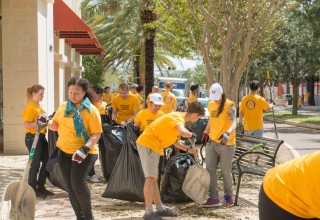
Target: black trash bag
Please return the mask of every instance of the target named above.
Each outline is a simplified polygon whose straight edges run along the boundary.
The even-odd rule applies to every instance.
[[[107,123],[103,123],[102,125],[103,129],[103,134],[100,136],[102,137],[99,142],[99,153],[100,161],[103,174],[106,180],[108,181],[114,168],[121,151],[123,144],[124,146],[126,136],[125,133],[125,129],[120,127],[119,125],[115,126],[111,126]]]
[[[108,183],[105,191],[102,195],[102,197],[111,198],[128,201],[133,201],[144,202],[144,196],[143,191],[145,179],[141,163],[135,143],[136,139],[135,133],[133,131],[128,125],[126,129],[127,133],[126,142],[122,148],[121,152]]]
[[[189,126],[190,130],[196,134],[196,144],[201,144],[202,142],[203,132],[204,132],[208,122],[208,119],[202,118],[200,119],[196,122],[192,124]]]
[[[60,169],[59,163],[55,164],[49,174],[49,181],[55,186],[65,191],[67,190],[65,182]],[[48,130],[48,147],[49,157],[57,150],[56,143],[56,142],[58,138],[58,133],[55,131]]]
[[[185,194],[182,190],[182,186],[189,167],[195,164],[195,162],[191,155],[190,155],[186,153],[183,153],[178,155],[171,158],[170,159],[167,165],[161,184],[161,189],[160,193],[162,202],[169,203],[175,203],[191,201],[191,199],[185,195]]]

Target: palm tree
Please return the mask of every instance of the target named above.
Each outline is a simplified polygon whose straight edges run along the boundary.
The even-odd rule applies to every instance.
[[[162,68],[166,66],[174,67],[174,64],[166,57],[169,53],[159,47],[155,47],[156,27],[154,23],[158,17],[154,14],[155,4],[150,0],[116,0],[112,1],[108,0],[85,0],[82,4],[82,11],[83,17],[93,28],[102,45],[106,49],[106,55],[102,57],[101,61],[106,69],[112,68],[117,69],[121,68],[128,71],[133,69],[135,82],[146,82],[146,95],[150,92],[154,82],[154,62],[158,68]]]

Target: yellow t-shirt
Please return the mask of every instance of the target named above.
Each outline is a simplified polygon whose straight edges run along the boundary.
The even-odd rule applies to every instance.
[[[176,98],[174,94],[170,92],[165,91],[161,93],[159,94],[161,94],[164,105],[161,106],[160,111],[164,112],[166,114],[170,113],[174,111],[174,106],[172,105],[177,103]]]
[[[99,102],[94,103],[94,105],[98,110],[101,116],[102,115],[107,115],[108,113],[106,110],[107,103],[103,101],[101,103]]]
[[[177,141],[180,137],[177,127],[180,123],[183,127],[185,123],[185,113],[181,112],[172,112],[172,113],[164,115],[154,121],[148,126],[145,129],[136,142],[138,144],[148,148],[154,151],[160,155],[162,154],[164,148],[166,148],[170,146]]]
[[[140,131],[142,131],[156,119],[160,117],[165,114],[163,112],[159,111],[155,113],[152,113],[148,108],[138,112],[134,120],[136,122],[140,124]]]
[[[271,169],[265,174],[263,186],[266,195],[275,203],[283,209],[292,214],[305,219],[314,218],[320,218],[320,202],[319,198],[320,192],[320,180],[319,176],[320,158],[320,152],[318,151],[295,159]]]
[[[308,100],[310,93],[306,92],[304,92],[304,100]]]
[[[263,129],[263,112],[264,110],[268,110],[269,106],[268,102],[262,97],[256,94],[250,94],[242,98],[240,107],[240,111],[244,113],[244,129],[247,130],[256,130]]]
[[[64,116],[66,108],[66,101],[60,105],[53,118],[53,119],[58,125],[58,134],[59,136],[56,145],[64,152],[68,154],[74,154],[80,147],[84,146],[85,142],[83,136],[77,137],[76,132],[73,121],[73,111],[66,117]],[[95,106],[91,104],[90,111],[91,109],[91,114],[87,109],[83,109],[80,113],[89,138],[93,134],[102,133],[102,128],[100,115],[98,110]],[[90,149],[89,154],[98,154],[97,144]]]
[[[39,103],[34,102],[33,100],[29,100],[29,101],[26,107],[22,113],[22,118],[23,122],[32,122],[30,123],[36,122],[36,119],[39,114],[45,113],[45,112],[42,108]],[[34,128],[29,128],[25,129],[25,133],[28,133],[35,134],[37,130],[37,127],[32,127]],[[40,133],[45,134],[46,132],[46,128],[43,128],[40,132]]]
[[[114,93],[112,93],[111,96],[111,102],[112,102],[114,98],[118,95],[120,94],[116,92]]]
[[[124,99],[119,95],[114,98],[112,102],[112,108],[117,110],[117,116],[116,121],[117,123],[121,123],[121,121],[125,121],[129,119],[134,115],[134,111],[140,109],[140,106],[138,98],[136,95],[129,94],[127,98],[125,99]]]
[[[224,106],[223,110],[219,116],[218,117],[218,112],[220,104],[213,101],[209,101],[208,105],[209,119],[210,127],[209,136],[211,140],[217,143],[218,143],[222,142],[219,140],[220,136],[230,128],[231,122],[232,120],[236,120],[235,105],[233,102],[227,99],[224,105]],[[235,131],[234,131],[230,134],[230,138],[226,145],[234,145],[235,143]]]
[[[197,101],[197,97],[191,93],[190,94],[188,98],[188,103],[190,104]]]
[[[110,94],[103,93],[103,101],[107,103],[107,104],[111,103],[112,97],[112,95]]]

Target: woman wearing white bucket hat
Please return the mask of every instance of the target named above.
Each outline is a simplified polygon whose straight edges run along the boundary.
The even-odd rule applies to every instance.
[[[221,205],[219,200],[217,182],[217,169],[219,162],[220,164],[224,185],[224,192],[225,204],[227,207],[233,205],[232,194],[232,177],[231,172],[232,164],[232,160],[235,150],[235,132],[236,124],[235,103],[227,99],[222,87],[219,83],[215,83],[210,87],[208,108],[209,114],[209,120],[203,136],[204,144],[210,139],[210,144],[206,148],[206,168],[210,175],[209,199],[201,207],[213,207]]]

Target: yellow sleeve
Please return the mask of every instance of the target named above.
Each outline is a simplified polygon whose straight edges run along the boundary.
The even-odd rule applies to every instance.
[[[112,108],[118,110],[117,106],[118,102],[118,100],[117,96],[115,96],[112,101],[111,106]]]
[[[88,124],[90,132],[90,134],[93,134],[102,133],[102,129],[101,118],[98,109],[94,107],[91,108],[92,111],[90,115],[90,119]]]
[[[139,111],[134,119],[134,122],[140,123],[141,125],[141,119],[142,111]]]
[[[54,116],[52,120],[55,121],[59,126],[59,124],[61,117],[64,117],[64,114],[66,103],[63,103],[63,105],[62,103],[56,111]]]
[[[22,114],[23,123],[24,122],[35,122],[36,116],[37,118],[37,113],[35,109],[33,108],[32,107],[30,104],[28,104]]]

